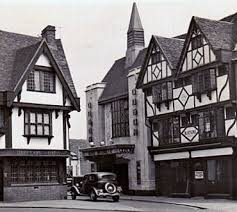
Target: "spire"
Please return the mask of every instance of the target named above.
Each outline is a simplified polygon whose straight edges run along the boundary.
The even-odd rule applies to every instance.
[[[141,22],[137,7],[136,3],[134,2],[133,4],[132,11],[131,15],[130,20],[128,31],[128,32],[136,30],[137,31],[143,31],[142,23]]]
[[[130,67],[134,62],[140,50],[144,48],[145,45],[144,40],[144,32],[140,18],[137,7],[135,1],[133,4],[132,11],[130,19],[129,26],[127,33],[127,42],[126,61],[126,67]]]

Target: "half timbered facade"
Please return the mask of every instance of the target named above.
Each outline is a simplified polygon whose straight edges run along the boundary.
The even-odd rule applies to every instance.
[[[70,121],[69,123],[70,112],[74,110],[80,111],[79,97],[78,99],[72,80],[62,45],[61,40],[55,38],[55,26],[47,26],[42,32],[42,37],[36,37],[8,32],[0,31],[0,121],[0,199],[6,201],[40,200],[45,199],[63,199],[66,195],[66,159],[70,154],[68,150],[69,133]]]
[[[236,59],[237,25],[236,14],[218,21],[196,17],[192,18],[187,34],[172,38],[164,38],[156,36],[152,36],[137,83],[137,88],[142,88],[145,95],[145,117],[151,133],[151,143],[148,148],[156,165],[156,190],[160,195],[183,196],[219,196],[236,198],[237,194],[237,173],[235,167],[237,150],[236,99],[236,88],[237,65]]]

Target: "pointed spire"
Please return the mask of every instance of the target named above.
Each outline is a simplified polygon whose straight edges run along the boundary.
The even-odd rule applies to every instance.
[[[131,15],[130,20],[128,31],[129,32],[134,30],[139,31],[143,31],[142,23],[141,22],[137,7],[136,3],[134,2],[133,4],[132,11]]]
[[[144,31],[141,22],[137,7],[135,1],[133,4],[128,31],[127,34],[127,45],[126,58],[126,62],[125,66],[128,67],[130,67],[134,62],[140,50],[144,48],[145,44],[144,39]]]

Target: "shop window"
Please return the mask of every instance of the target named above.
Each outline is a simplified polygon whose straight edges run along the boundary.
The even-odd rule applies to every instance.
[[[112,122],[112,136],[115,137],[125,137],[129,136],[129,117],[128,104],[128,100],[126,99],[120,99],[122,100],[118,100],[111,103]]]
[[[235,115],[236,111],[235,107],[226,107],[226,119],[235,119]]]
[[[11,172],[10,179],[11,183],[19,184],[23,184],[27,183],[31,184],[32,183],[42,183],[57,182],[59,181],[58,168],[56,160],[51,159],[41,160],[37,159],[25,160],[21,159],[19,160],[15,160],[11,162]]]

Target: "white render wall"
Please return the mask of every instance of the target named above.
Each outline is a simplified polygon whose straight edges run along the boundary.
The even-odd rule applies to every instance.
[[[155,190],[155,165],[151,158],[151,157],[146,146],[150,146],[150,140],[148,136],[148,130],[149,130],[145,124],[145,110],[144,95],[142,89],[136,90],[136,95],[132,95],[132,90],[135,89],[138,76],[139,72],[140,72],[140,68],[132,70],[128,75],[129,105],[129,114],[130,136],[130,143],[135,144],[134,157],[130,160],[129,165],[129,189],[134,190]],[[136,162],[140,160],[141,168],[141,185],[137,185],[137,177]],[[137,128],[138,130],[138,135],[136,136],[133,135],[133,130]],[[134,118],[138,120],[138,125],[134,126],[133,122]],[[132,105],[132,100],[134,99],[138,100],[136,105]],[[133,110],[137,108],[137,115],[133,115]]]
[[[55,83],[56,93],[49,93],[33,91],[27,91],[27,82],[24,83],[22,87],[21,100],[21,102],[28,103],[38,104],[55,105],[63,105],[63,88],[61,83],[58,77],[56,75],[55,79],[56,85]],[[17,102],[17,98],[15,98],[14,102]]]
[[[22,112],[21,116],[18,116],[18,108],[13,108],[12,113],[12,148],[15,149],[39,149],[58,150],[62,150],[64,149],[63,142],[63,113],[61,112],[58,113],[58,118],[56,119],[55,115],[55,111],[53,111],[52,116],[52,133],[54,137],[51,140],[51,142],[49,146],[48,143],[48,139],[46,138],[31,138],[29,144],[27,144],[27,138],[23,136],[24,132],[24,113],[23,109]]]

